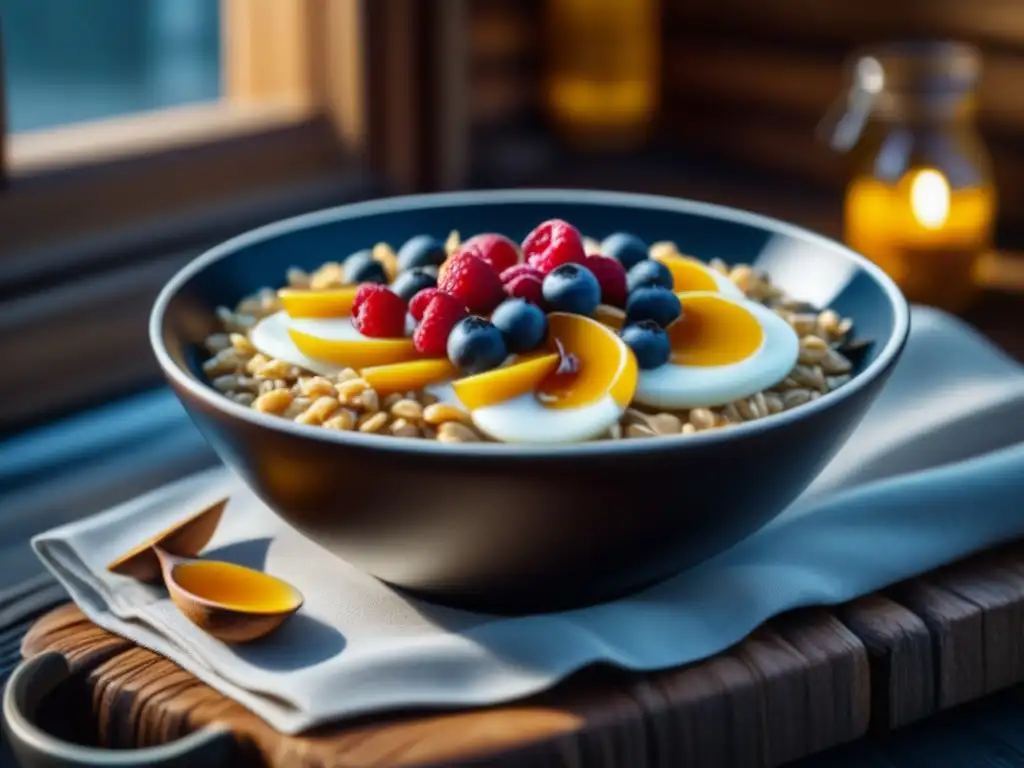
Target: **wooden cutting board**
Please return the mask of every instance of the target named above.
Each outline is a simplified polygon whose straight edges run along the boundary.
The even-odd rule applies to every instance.
[[[116,748],[157,745],[212,723],[227,725],[247,747],[253,765],[365,768],[384,766],[451,766],[466,763],[491,766],[597,766],[718,768],[722,766],[774,766],[856,738],[870,729],[888,730],[1024,680],[1024,544],[1019,543],[977,557],[836,608],[799,611],[771,621],[734,648],[702,663],[652,674],[631,674],[608,668],[589,669],[547,693],[515,704],[467,711],[378,716],[323,729],[298,737],[284,736],[169,661],[93,625],[72,604],[61,607],[42,618],[23,640],[24,656],[57,649],[71,661],[78,690],[90,707],[89,718],[101,744]]]

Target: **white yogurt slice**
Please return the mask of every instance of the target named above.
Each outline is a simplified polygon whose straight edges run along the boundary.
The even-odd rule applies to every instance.
[[[262,320],[250,332],[250,339],[254,347],[263,354],[306,369],[323,376],[332,376],[341,371],[341,367],[308,357],[298,349],[288,332],[289,328],[323,339],[335,341],[350,340],[371,342],[375,340],[360,333],[353,324],[351,318],[292,318],[282,310]],[[410,336],[416,326],[412,316],[406,316],[406,334]]]

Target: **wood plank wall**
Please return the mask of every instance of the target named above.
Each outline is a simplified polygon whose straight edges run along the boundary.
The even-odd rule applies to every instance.
[[[994,159],[1001,196],[1001,220],[1024,227],[1024,88],[1024,12],[1019,0],[726,0],[663,0],[663,101],[657,134],[660,145],[692,151],[818,186],[840,189],[844,176],[842,159],[815,140],[815,126],[845,89],[842,61],[858,47],[888,40],[922,38],[959,39],[978,45],[984,54],[980,122]],[[514,126],[543,131],[539,78],[543,59],[538,31],[543,0],[469,0],[471,135],[480,140]]]

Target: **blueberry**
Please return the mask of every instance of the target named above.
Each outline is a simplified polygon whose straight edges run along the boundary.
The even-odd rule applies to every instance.
[[[627,272],[638,263],[648,258],[649,250],[647,244],[632,234],[621,232],[617,232],[604,239],[601,244],[601,253],[617,260],[624,266]]]
[[[344,276],[345,282],[350,284],[363,283],[371,283],[388,284],[387,275],[382,264],[372,258],[372,254],[368,249],[351,254],[344,262]]]
[[[436,276],[430,274],[423,268],[415,268],[399,274],[391,286],[391,290],[408,303],[416,293],[427,288],[433,288],[437,286]]]
[[[665,330],[651,320],[643,320],[627,325],[621,332],[621,338],[632,350],[637,360],[638,367],[643,370],[648,370],[660,367],[669,361],[671,350],[670,340]]]
[[[547,315],[537,306],[519,298],[505,300],[491,315],[491,322],[502,332],[509,352],[522,353],[533,351],[541,345],[547,334]]]
[[[679,298],[670,290],[659,287],[641,287],[632,292],[629,296],[626,306],[626,323],[649,320],[664,328],[680,317],[682,313],[682,307]]]
[[[672,290],[674,282],[672,275],[668,268],[660,262],[649,259],[644,259],[628,270],[627,277],[627,288],[630,293],[641,287],[658,286]]]
[[[447,354],[452,363],[470,374],[481,373],[501,365],[508,356],[508,351],[502,334],[495,325],[483,318],[476,316],[470,316],[457,323],[449,334],[447,344]]]
[[[447,252],[442,242],[428,235],[416,235],[403,244],[397,254],[398,270],[403,271],[418,267],[439,266],[447,259]]]
[[[596,277],[586,267],[573,263],[567,263],[556,268],[546,275],[542,284],[542,295],[551,310],[590,316],[600,302],[601,289]]]

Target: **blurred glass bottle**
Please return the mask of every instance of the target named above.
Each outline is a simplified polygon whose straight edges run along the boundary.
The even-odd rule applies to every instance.
[[[547,111],[556,131],[575,148],[610,150],[633,149],[644,142],[658,107],[660,30],[659,0],[545,0],[545,96]]]
[[[990,159],[975,123],[977,108],[976,87],[980,72],[980,56],[975,49],[958,43],[924,42],[889,45],[854,57],[850,89],[842,109],[826,121],[833,147],[848,154],[850,177],[845,196],[844,233],[847,244],[875,261],[899,284],[909,300],[961,312],[978,293],[976,271],[980,260],[991,248],[997,200]]]

